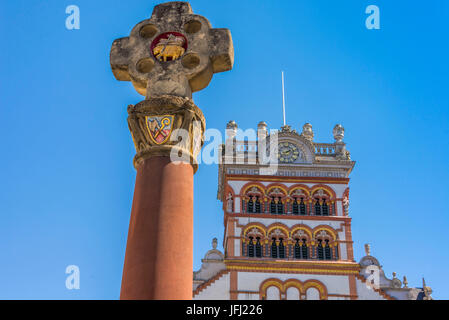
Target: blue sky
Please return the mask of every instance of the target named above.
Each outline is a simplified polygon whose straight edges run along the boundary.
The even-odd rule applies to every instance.
[[[356,165],[351,177],[350,211],[356,260],[363,255],[363,244],[369,242],[389,277],[394,270],[401,279],[406,274],[410,286],[420,286],[422,275],[433,289],[435,298],[449,298],[445,266],[449,263],[448,242],[449,212],[447,200],[449,119],[448,76],[449,3],[444,0],[425,2],[399,0],[343,1],[205,1],[190,1],[195,13],[206,16],[214,26],[231,29],[235,50],[235,63],[233,71],[215,75],[209,87],[193,95],[195,102],[204,112],[208,128],[224,129],[227,121],[234,119],[242,129],[254,128],[263,119],[271,129],[282,126],[280,70],[285,70],[287,123],[299,130],[306,121],[312,124],[317,142],[332,142],[332,127],[339,122],[346,128],[345,141]],[[126,122],[126,106],[142,100],[129,83],[117,82],[110,71],[109,50],[113,40],[128,35],[134,25],[150,16],[156,1],[143,0],[121,1],[1,0],[0,5],[0,29],[2,38],[0,88],[0,139],[2,148],[0,166],[0,299],[118,299],[135,176],[132,160],[135,152]],[[203,255],[210,247],[212,237],[223,238],[223,219],[220,202],[216,201],[217,165],[203,165],[195,176],[194,269],[198,269]],[[80,290],[66,290],[65,267],[78,264],[81,273]],[[372,3],[380,8],[381,30],[367,30],[365,8]],[[80,30],[67,30],[65,7],[73,4],[80,8]]]

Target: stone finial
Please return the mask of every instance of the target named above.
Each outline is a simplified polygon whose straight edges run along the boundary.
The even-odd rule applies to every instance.
[[[227,124],[226,128],[229,129],[236,130],[238,127],[235,121],[234,120],[230,120]]]
[[[231,34],[229,30],[212,28],[210,22],[204,17],[193,13],[191,6],[188,2],[175,1],[160,4],[154,7],[151,18],[138,23],[132,30],[129,37],[119,38],[113,42],[110,54],[110,62],[113,73],[117,80],[126,81],[131,81],[137,92],[149,99],[154,97],[167,95],[191,98],[193,92],[204,89],[210,82],[214,73],[231,70],[234,62],[234,52]]]
[[[406,276],[403,276],[403,282],[404,288],[408,288],[408,282]]]
[[[267,129],[267,125],[266,122],[262,121],[261,120],[258,124],[258,129],[261,130],[265,130]]]
[[[226,126],[226,134],[228,138],[228,139],[232,139],[236,136],[238,127],[235,121],[233,120],[232,120],[228,122]]]
[[[335,149],[336,159],[338,160],[342,160],[346,161],[351,159],[349,151],[347,150],[346,149],[345,143],[343,141],[345,129],[339,124],[338,124],[333,128],[333,133],[335,141]]]
[[[342,142],[344,137],[344,131],[345,131],[343,126],[339,124],[338,124],[334,127],[333,131],[333,135],[336,142]]]
[[[217,247],[218,242],[217,238],[213,238],[212,243],[212,248],[215,250]]]
[[[423,288],[424,296],[423,300],[433,300],[432,296],[431,298],[432,291],[431,287],[426,286],[426,283],[424,277],[423,278]]]
[[[370,244],[366,244],[364,245],[365,247],[365,252],[367,256],[370,256]]]
[[[396,272],[392,272],[393,278],[392,278],[390,286],[393,288],[401,288],[402,284],[401,281],[395,276],[397,275]]]
[[[259,122],[257,128],[258,128],[257,131],[258,140],[264,140],[266,138],[267,134],[267,125],[264,121],[260,121],[262,122]]]
[[[281,127],[281,132],[285,132],[289,133],[287,132],[292,132],[292,129],[290,125],[285,125]]]
[[[312,125],[309,123],[305,123],[307,124],[304,124],[302,133],[301,134],[304,138],[308,140],[313,141],[314,134],[312,129]]]

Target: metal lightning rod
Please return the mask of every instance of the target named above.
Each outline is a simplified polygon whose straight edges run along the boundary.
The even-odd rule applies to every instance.
[[[284,83],[284,73],[282,70],[282,90],[283,106],[283,122],[284,126],[286,125],[286,121],[285,106],[285,100]]]

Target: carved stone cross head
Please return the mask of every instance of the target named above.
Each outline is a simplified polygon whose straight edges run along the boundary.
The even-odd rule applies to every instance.
[[[232,37],[229,29],[218,29],[212,28],[210,22],[202,16],[194,14],[189,3],[185,2],[169,2],[155,6],[151,18],[138,23],[132,30],[129,37],[116,39],[113,43],[110,54],[110,61],[112,70],[117,80],[126,81],[131,81],[137,91],[148,99],[158,96],[168,95],[192,98],[192,92],[204,89],[210,82],[214,73],[232,70],[234,57]]]

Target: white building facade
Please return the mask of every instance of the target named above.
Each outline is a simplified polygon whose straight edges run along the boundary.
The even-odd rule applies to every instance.
[[[351,221],[349,214],[349,176],[355,164],[351,159],[344,142],[344,128],[337,124],[333,131],[334,143],[316,143],[313,139],[314,135],[310,124],[305,124],[300,134],[286,125],[279,131],[268,131],[265,122],[259,123],[255,139],[243,138],[234,121],[230,121],[227,126],[227,139],[221,150],[219,173],[218,198],[223,202],[224,222],[224,254],[217,249],[217,240],[213,240],[213,248],[205,255],[201,269],[194,273],[193,299],[248,300],[271,299],[280,300],[332,300],[367,299],[371,300],[400,299],[430,299],[431,289],[424,284],[422,288],[407,288],[406,278],[403,284],[394,274],[393,279],[386,278],[377,259],[370,255],[370,249],[366,246],[366,256],[359,262],[354,261]]]

